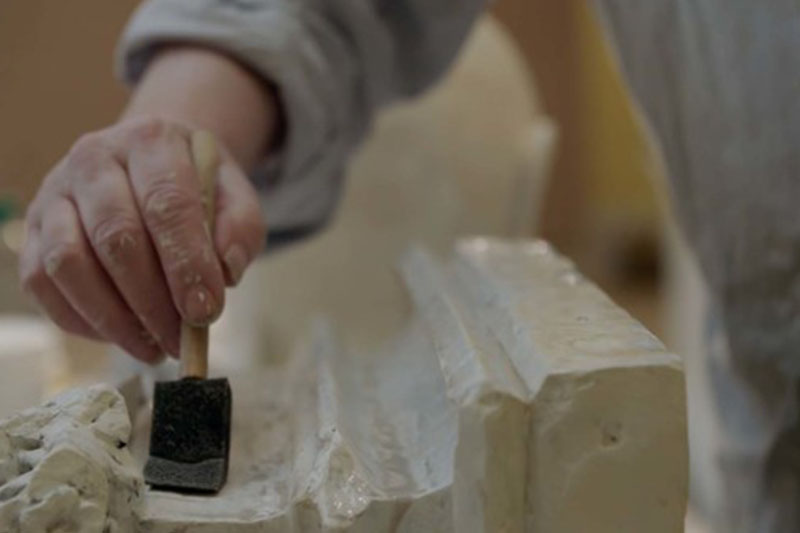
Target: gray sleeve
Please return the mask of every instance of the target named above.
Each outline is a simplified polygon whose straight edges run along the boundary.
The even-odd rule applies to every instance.
[[[431,84],[449,65],[486,0],[151,0],[140,6],[125,31],[118,50],[118,71],[125,82],[134,83],[143,71],[154,50],[162,43],[176,40],[201,43],[228,52],[278,87],[287,123],[287,136],[281,153],[263,165],[253,178],[262,194],[272,233],[293,236],[312,231],[327,220],[336,204],[347,158],[367,131],[374,113],[382,106],[399,98],[413,96]]]

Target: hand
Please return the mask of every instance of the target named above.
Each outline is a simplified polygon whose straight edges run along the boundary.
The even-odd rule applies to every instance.
[[[48,175],[27,213],[27,236],[20,263],[21,278],[25,288],[33,294],[49,316],[63,329],[84,336],[114,342],[139,359],[155,363],[164,352],[176,355],[179,349],[179,328],[181,319],[198,325],[211,323],[223,309],[225,284],[234,285],[262,247],[265,231],[257,195],[237,163],[221,146],[217,185],[215,229],[210,237],[205,229],[200,184],[192,163],[190,145],[191,128],[171,120],[136,118],[82,137]]]
[[[158,362],[164,352],[178,355],[180,320],[196,324],[209,324],[223,309],[225,284],[235,284],[262,247],[265,231],[257,196],[242,170],[251,170],[277,140],[280,126],[278,99],[273,88],[227,55],[207,49],[175,44],[160,50],[139,82],[120,123],[110,128],[83,136],[47,176],[27,213],[27,238],[21,254],[20,269],[22,283],[57,324],[69,332],[115,343],[136,357],[147,362]],[[212,236],[205,230],[199,180],[194,171],[189,150],[190,132],[197,127],[216,133],[220,158],[216,195],[216,223]]]

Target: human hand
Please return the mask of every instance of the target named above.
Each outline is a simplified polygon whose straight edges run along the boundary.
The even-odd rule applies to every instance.
[[[84,336],[113,342],[144,362],[157,362],[163,352],[178,355],[180,320],[197,325],[209,324],[224,308],[224,286],[236,284],[249,263],[258,255],[264,241],[265,230],[257,194],[234,158],[221,145],[217,184],[215,228],[210,236],[205,228],[200,183],[193,166],[189,144],[192,128],[173,119],[135,117],[82,137],[45,179],[26,215],[27,237],[20,258],[20,280],[54,322],[67,331]]]

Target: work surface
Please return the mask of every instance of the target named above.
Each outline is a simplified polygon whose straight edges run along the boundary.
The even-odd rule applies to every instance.
[[[323,320],[315,324],[287,363],[261,367],[230,378],[235,392],[230,481],[217,497],[188,496],[141,490],[141,480],[128,477],[146,455],[148,418],[146,406],[136,419],[130,443],[104,447],[54,433],[39,445],[43,451],[28,472],[3,482],[21,488],[0,502],[0,520],[21,524],[32,505],[34,480],[51,478],[47,459],[58,450],[92,448],[96,468],[107,478],[108,494],[90,501],[123,531],[182,532],[270,531],[405,532],[662,532],[682,531],[686,504],[687,462],[683,374],[679,358],[664,351],[660,343],[541,241],[513,242],[471,238],[461,242],[450,260],[443,265],[419,249],[409,252],[399,267],[415,310],[406,328],[368,358],[349,352]],[[95,428],[96,414],[67,417],[78,429],[86,425],[101,443],[109,431]],[[38,483],[38,500],[56,501],[60,496],[58,483]],[[13,420],[0,428],[8,434],[37,430]],[[126,432],[117,401],[103,400],[116,409],[115,435]],[[50,506],[53,518],[85,506]],[[7,456],[23,453],[14,442],[29,442],[13,438]],[[94,412],[92,406],[69,412]]]

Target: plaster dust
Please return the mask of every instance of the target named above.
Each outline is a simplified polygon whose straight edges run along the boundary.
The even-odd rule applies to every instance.
[[[120,396],[104,387],[76,391],[51,404],[0,423],[3,485],[0,489],[0,523],[14,531],[105,531],[133,531],[145,533],[212,533],[268,532],[297,533],[584,533],[676,533],[682,531],[687,495],[687,457],[683,377],[679,358],[666,352],[661,344],[544,243],[471,238],[458,244],[449,262],[441,263],[420,249],[409,251],[399,267],[415,310],[404,330],[367,356],[346,350],[326,321],[315,322],[287,362],[230,375],[234,400],[229,480],[217,497],[195,496],[148,490],[141,492],[140,466],[146,459],[149,421],[146,409],[138,414],[130,453],[124,445],[131,428]]]

